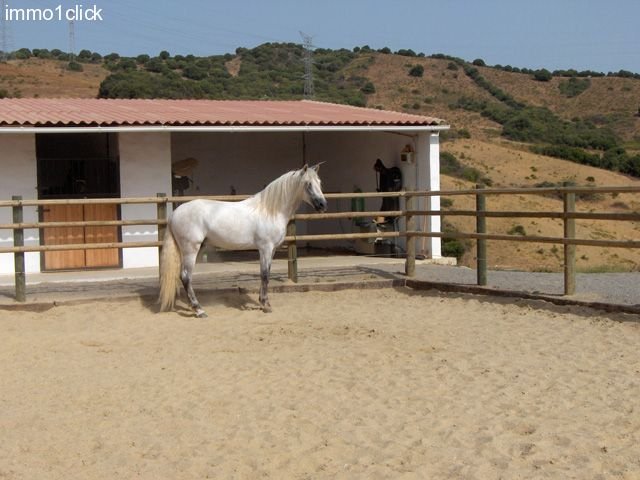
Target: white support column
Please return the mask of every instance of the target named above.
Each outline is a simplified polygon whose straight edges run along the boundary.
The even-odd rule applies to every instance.
[[[428,189],[432,191],[440,191],[440,156],[439,133],[431,133],[429,140],[429,184]],[[442,254],[441,247],[441,238],[435,237],[428,239],[430,254],[430,258],[441,258]],[[434,232],[441,232],[441,216],[431,216],[429,219],[429,231]],[[429,197],[430,201],[429,210],[440,210],[440,196]]]
[[[170,133],[166,132],[139,133],[119,133],[120,172],[121,180],[121,197],[155,197],[157,193],[165,193],[171,196],[171,148]],[[157,247],[123,249],[123,268],[148,267],[158,265]],[[128,226],[122,228],[122,242],[137,241],[157,241],[157,227],[149,225],[143,226]],[[156,204],[147,204],[143,205],[122,205],[121,211],[123,220],[145,218],[155,218],[157,214]]]
[[[440,157],[439,136],[438,132],[426,132],[418,135],[416,145],[416,190],[440,190]],[[441,238],[423,238],[416,241],[416,253],[431,258],[441,258]],[[419,217],[418,228],[423,231],[436,232],[441,232],[441,216],[430,216],[428,217]],[[433,196],[418,200],[418,209],[440,210],[440,196]]]
[[[26,200],[38,199],[37,184],[37,167],[35,134],[1,134],[0,139],[0,159],[2,166],[2,173],[0,173],[0,200],[11,200],[12,195],[20,195]],[[26,273],[40,272],[40,254],[36,252],[27,252],[25,255]],[[14,274],[13,254],[0,254],[0,274]],[[25,246],[39,245],[39,231],[35,229],[26,229],[24,233]],[[3,229],[0,233],[0,247],[13,247],[13,231]],[[24,222],[34,222],[38,220],[37,207],[24,207],[23,218]],[[0,213],[0,223],[12,223],[12,208],[1,208]]]

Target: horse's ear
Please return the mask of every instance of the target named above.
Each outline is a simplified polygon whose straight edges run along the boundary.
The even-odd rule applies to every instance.
[[[305,163],[302,169],[300,170],[301,174],[305,174],[307,172],[308,168],[308,164]]]
[[[312,167],[311,168],[317,173],[319,171],[320,165],[321,165],[326,162],[323,161],[318,163]]]

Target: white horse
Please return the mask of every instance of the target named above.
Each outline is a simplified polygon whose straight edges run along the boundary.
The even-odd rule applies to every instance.
[[[174,211],[165,234],[160,263],[160,291],[159,300],[161,312],[173,308],[180,279],[187,293],[191,306],[199,318],[207,316],[196,298],[192,285],[192,275],[198,252],[205,239],[208,244],[226,249],[259,249],[261,284],[259,299],[263,311],[270,312],[271,308],[267,294],[270,269],[275,250],[284,240],[287,224],[303,199],[321,213],[327,209],[327,202],[321,189],[321,182],[317,174],[319,165],[310,168],[306,165],[301,169],[286,173],[269,184],[264,190],[245,200],[237,202],[227,202],[199,199],[182,204]]]

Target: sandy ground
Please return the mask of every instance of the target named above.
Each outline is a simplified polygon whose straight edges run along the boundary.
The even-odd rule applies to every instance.
[[[145,301],[127,300],[55,307],[45,312],[0,312],[0,479],[76,479],[322,478],[585,479],[640,479],[640,324],[631,317],[604,317],[589,311],[481,297],[419,293],[406,289],[272,294],[273,314],[257,311],[254,295],[231,294],[201,295],[210,318],[194,319],[186,309],[158,315]]]

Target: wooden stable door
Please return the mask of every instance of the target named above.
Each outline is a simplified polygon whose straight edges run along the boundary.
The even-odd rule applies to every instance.
[[[120,265],[118,248],[111,248],[109,249],[90,249],[85,251],[85,255],[86,267],[90,268],[107,267],[116,267]],[[118,227],[108,227],[85,227],[85,243],[111,243],[118,242]],[[117,205],[109,204],[103,204],[101,205],[84,205],[84,212],[85,220],[116,220],[118,216],[117,213]]]
[[[119,253],[117,248],[64,251],[56,251],[44,252],[44,270],[65,270],[89,268],[120,267]],[[44,245],[50,245],[96,243],[109,243],[118,241],[118,227],[91,227],[59,227],[43,229]],[[91,205],[49,205],[43,211],[43,222],[66,221],[117,220],[117,205],[107,204],[93,204]]]

